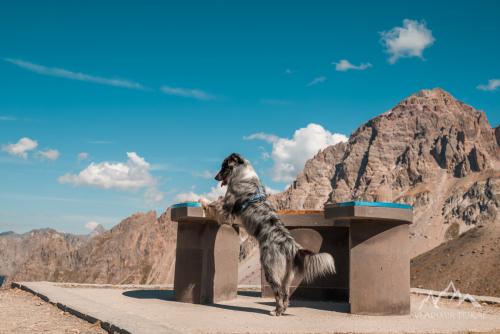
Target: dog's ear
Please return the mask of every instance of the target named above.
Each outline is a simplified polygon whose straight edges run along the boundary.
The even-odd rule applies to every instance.
[[[245,160],[244,159],[240,154],[236,153],[232,153],[229,157],[229,159],[228,160],[236,163],[237,164],[244,164]]]

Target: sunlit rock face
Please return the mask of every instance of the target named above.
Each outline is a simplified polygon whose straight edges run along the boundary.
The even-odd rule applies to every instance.
[[[476,225],[495,221],[498,217],[498,200],[493,199],[500,172],[499,130],[491,128],[485,114],[459,101],[441,89],[421,91],[406,98],[390,110],[364,124],[353,133],[347,143],[328,147],[306,163],[305,168],[286,191],[273,197],[273,201],[278,208],[305,209],[321,209],[326,201],[338,202],[350,200],[389,201],[409,203],[414,206],[414,223],[411,227],[412,255],[416,255],[434,247],[453,236],[457,236]]]

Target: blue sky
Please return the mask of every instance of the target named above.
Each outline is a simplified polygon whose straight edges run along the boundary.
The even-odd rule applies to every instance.
[[[199,195],[212,196],[217,185],[211,176],[227,153],[237,151],[249,158],[268,187],[283,190],[307,158],[320,148],[343,139],[365,121],[389,109],[405,96],[424,88],[442,87],[464,102],[484,111],[493,127],[500,123],[500,42],[500,3],[492,1],[420,1],[411,3],[398,1],[359,2],[309,1],[200,2],[120,1],[3,1],[0,9],[0,230],[24,231],[47,226],[74,233],[87,233],[86,224],[96,221],[109,228],[133,212],[154,209],[161,211],[174,202]]]

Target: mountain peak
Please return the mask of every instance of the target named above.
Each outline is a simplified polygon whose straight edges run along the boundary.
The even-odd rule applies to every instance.
[[[443,89],[442,88],[436,87],[437,88],[429,89],[423,89],[412,95],[413,96],[419,97],[436,98],[444,99],[444,98],[456,100],[451,94]]]
[[[89,237],[92,238],[105,232],[106,232],[106,229],[100,224],[99,224],[89,233]]]
[[[440,88],[435,88],[433,89],[423,89],[407,97],[401,101],[394,107],[379,117],[391,115],[405,118],[415,116],[416,112],[419,116],[423,116],[422,112],[429,116],[439,118],[443,116],[447,118],[454,118],[458,115],[461,115],[458,117],[471,117],[475,118],[480,117],[485,117],[484,113],[483,113],[464,103],[458,100],[448,92]]]

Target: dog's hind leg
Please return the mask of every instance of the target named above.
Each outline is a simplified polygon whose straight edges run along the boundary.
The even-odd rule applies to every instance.
[[[291,261],[287,261],[287,264],[286,273],[282,283],[283,303],[284,308],[283,312],[285,312],[289,305],[290,291],[290,286],[293,280],[294,276],[294,269],[293,260]]]
[[[282,315],[285,309],[283,302],[284,298],[283,289],[279,279],[273,274],[272,268],[262,263],[262,269],[264,273],[266,280],[269,284],[275,296],[276,306],[275,310],[271,311],[270,315],[274,316],[278,316]]]

